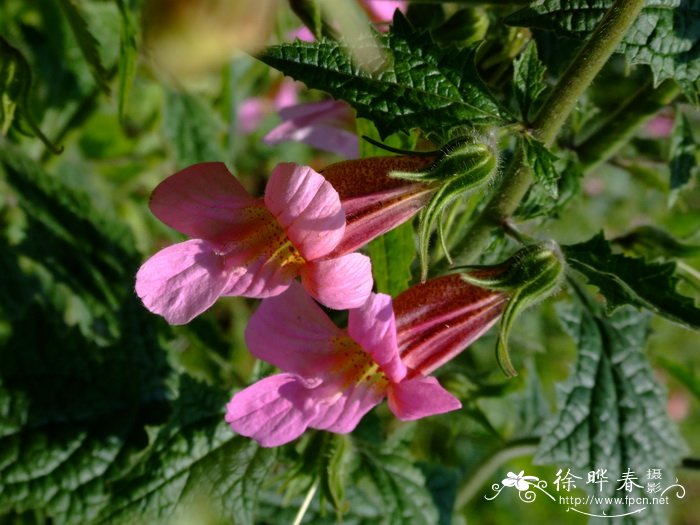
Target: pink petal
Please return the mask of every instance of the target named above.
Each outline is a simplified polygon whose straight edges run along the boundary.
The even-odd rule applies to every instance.
[[[191,237],[217,241],[225,234],[238,226],[240,221],[239,210],[252,205],[256,202],[221,162],[207,162],[193,165],[170,176],[158,185],[151,196],[150,207],[155,216],[169,226]]]
[[[273,105],[277,110],[297,104],[299,91],[303,84],[293,81],[289,77],[285,77],[280,84],[277,91],[274,96],[273,101]]]
[[[265,115],[269,110],[265,101],[260,97],[251,97],[242,101],[237,110],[237,122],[239,130],[243,133],[249,134],[255,131],[260,125]]]
[[[434,377],[418,377],[403,381],[390,387],[388,393],[388,403],[391,410],[398,418],[405,421],[418,419],[432,415],[439,414],[459,409],[462,405],[459,400],[442,387]]]
[[[230,279],[228,287],[221,295],[255,298],[265,298],[277,296],[285,291],[293,281],[299,271],[293,267],[282,267],[277,260],[268,258],[263,255],[239,266],[234,266],[230,269],[236,276]]]
[[[370,12],[370,17],[375,21],[392,21],[395,10],[398,9],[405,13],[406,7],[406,2],[397,0],[362,0]]]
[[[386,394],[386,389],[376,384],[366,381],[359,384],[350,386],[340,393],[338,388],[342,388],[332,383],[318,388],[319,391],[325,390],[324,396],[326,401],[319,403],[318,414],[309,422],[309,427],[343,434],[353,431],[361,419],[366,413],[382,401]]]
[[[195,239],[170,246],[158,252],[144,263],[139,270],[136,277],[136,292],[150,311],[162,315],[171,324],[184,324],[210,307],[226,288],[230,274],[224,270],[224,259],[216,253],[215,246],[205,240]]]
[[[245,338],[249,349],[254,356],[270,363],[286,372],[291,372],[306,378],[321,377],[330,368],[329,359],[333,360],[336,350],[332,343],[332,339],[343,335],[343,331],[338,328],[298,284],[294,283],[283,295],[264,300],[250,319],[245,332]]]
[[[363,349],[369,353],[392,383],[401,381],[406,375],[406,369],[399,356],[396,338],[396,326],[391,297],[387,295],[373,293],[362,307],[350,310],[348,324],[348,332],[351,338],[357,342]]]
[[[334,249],[342,238],[345,227],[345,216],[337,193],[329,183],[319,174],[309,167],[288,163],[284,163],[276,166],[267,185],[265,196],[265,204],[279,222],[296,248],[306,260],[312,260],[326,255]]]
[[[312,32],[305,26],[302,26],[288,33],[287,36],[290,40],[298,39],[305,42],[312,42],[316,40]]]
[[[367,256],[357,253],[353,253],[335,258],[308,262],[300,269],[300,274],[304,288],[315,298],[325,306],[335,309],[343,309],[356,308],[364,304],[371,292],[373,281],[371,270],[371,261]]]
[[[291,374],[277,374],[259,381],[233,396],[227,407],[225,420],[235,432],[254,439],[263,447],[279,446],[294,440],[304,432],[317,412],[317,405],[310,396],[312,390],[299,378]]]
[[[284,121],[268,133],[263,139],[265,143],[273,145],[285,141],[296,141],[306,143],[319,149],[352,158],[359,155],[359,142],[354,130],[354,116],[352,110],[348,104],[342,101],[327,100],[320,102],[299,104],[283,108],[278,112]]]

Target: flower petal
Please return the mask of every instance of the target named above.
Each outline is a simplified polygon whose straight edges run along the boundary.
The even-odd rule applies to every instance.
[[[288,163],[282,163],[275,167],[266,188],[265,203],[267,207],[277,219],[300,254],[307,260],[313,260],[329,254],[342,239],[345,228],[345,216],[338,194],[322,176],[309,167]]]
[[[333,358],[336,350],[332,343],[332,338],[341,336],[342,332],[298,284],[294,283],[282,295],[264,300],[250,319],[245,332],[245,338],[250,352],[258,358],[268,362],[286,372],[291,372],[306,378],[322,377],[330,366],[328,360]]]
[[[171,324],[184,324],[210,307],[222,293],[232,275],[225,271],[223,258],[215,252],[215,246],[206,240],[194,239],[167,247],[154,255],[143,264],[136,275],[136,292],[150,311],[162,315]]]
[[[396,326],[391,297],[384,294],[376,294],[372,293],[364,305],[358,308],[349,311],[348,330],[349,336],[364,348],[380,366],[391,382],[400,382],[406,375],[406,368],[400,359],[396,339]]]
[[[298,271],[293,268],[280,266],[275,260],[270,260],[264,257],[259,257],[240,266],[233,266],[231,271],[235,272],[236,278],[229,280],[229,285],[222,295],[233,296],[240,296],[252,298],[265,298],[277,296],[285,291],[293,281]]]
[[[294,440],[304,432],[317,412],[317,404],[311,401],[310,395],[313,391],[299,378],[291,374],[278,374],[263,379],[234,395],[227,407],[225,420],[236,433],[255,439],[262,447],[271,447],[281,445]]]
[[[434,377],[418,377],[403,381],[390,387],[388,393],[388,403],[391,410],[398,418],[405,421],[418,419],[432,415],[443,413],[458,409],[462,406],[459,400],[442,387]]]
[[[335,309],[343,309],[356,308],[364,304],[371,292],[373,281],[371,270],[371,261],[367,256],[357,253],[352,253],[337,258],[307,262],[300,270],[300,274],[303,285],[310,294],[325,306]]]
[[[328,100],[319,102],[299,104],[283,108],[279,112],[283,122],[268,133],[263,139],[266,144],[277,144],[284,141],[296,141],[303,142],[319,149],[352,158],[357,157],[359,153],[359,141],[353,130],[354,126],[354,117],[351,107],[343,101]]]
[[[231,174],[223,163],[217,162],[194,164],[170,176],[158,185],[151,196],[150,207],[155,216],[169,226],[191,237],[217,241],[228,232],[237,227],[241,220],[239,210],[255,203],[255,199],[249,195],[235,177]]]
[[[386,390],[371,382],[363,382],[346,389],[338,396],[338,386],[333,384],[318,389],[326,388],[330,394],[335,393],[335,396],[327,395],[328,402],[320,403],[318,413],[309,423],[309,427],[343,434],[348,433],[355,429],[362,417],[370,410],[382,401],[386,394]]]

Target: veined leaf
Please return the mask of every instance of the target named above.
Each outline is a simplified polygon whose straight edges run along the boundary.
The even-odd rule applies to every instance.
[[[700,46],[696,45],[700,37],[700,0],[647,0],[646,5],[618,47],[618,52],[623,53],[630,64],[648,64],[651,68],[657,85],[668,77],[683,83],[693,83],[700,77]],[[587,38],[615,0],[546,0],[536,5],[521,10],[506,18],[507,24],[551,30],[563,35],[581,39]]]
[[[0,150],[3,183],[11,188],[26,216],[23,241],[11,246],[5,241],[0,243],[3,253],[1,287],[10,293],[0,293],[0,310],[11,318],[10,334],[3,334],[0,367],[0,512],[40,511],[54,523],[90,523],[109,499],[110,485],[125,472],[131,458],[138,453],[145,435],[143,426],[160,422],[168,392],[165,381],[170,372],[161,343],[163,324],[144,309],[133,293],[133,274],[140,258],[126,229],[108,221],[85,199],[9,146]],[[5,289],[5,280],[14,285]]]
[[[628,304],[647,309],[682,325],[696,329],[700,329],[700,308],[696,307],[691,298],[681,295],[676,290],[678,278],[674,275],[676,263],[662,263],[648,262],[641,258],[635,258],[613,253],[602,232],[587,241],[579,244],[562,247],[569,266],[582,273],[592,285],[597,287],[606,300],[608,312],[612,312],[621,305]]]
[[[638,312],[628,307],[619,310],[609,318],[601,317],[577,307],[560,310],[560,317],[566,330],[578,345],[578,358],[571,376],[560,389],[560,409],[546,425],[535,462],[555,465],[561,468],[571,468],[573,473],[583,478],[576,485],[602,497],[619,496],[622,475],[629,469],[636,475],[638,485],[644,486],[647,469],[661,469],[664,487],[674,484],[671,470],[677,463],[685,449],[676,429],[666,415],[665,398],[643,353],[648,331],[648,314]],[[611,498],[610,503],[592,504],[591,513],[613,515],[627,513],[639,507]],[[653,506],[642,513],[630,517],[623,523],[659,523],[653,515]],[[605,468],[608,482],[600,485],[586,483],[586,473]],[[635,497],[647,495],[642,488],[631,486],[632,491],[624,494]]]
[[[397,525],[432,525],[438,522],[438,511],[427,488],[424,475],[409,459],[394,452],[379,450],[369,447],[364,447],[359,450],[362,464],[355,472],[356,484],[361,487],[362,492],[375,508],[383,510],[382,520],[375,523]]]
[[[107,81],[107,72],[102,62],[99,50],[99,45],[97,41],[90,31],[88,21],[75,3],[75,0],[58,0],[61,7],[72,30],[81,51],[89,66],[95,80],[99,86],[104,92],[109,93],[110,90]]]
[[[543,188],[552,198],[557,199],[558,195],[558,191],[557,182],[559,177],[555,167],[555,163],[559,158],[549,151],[543,143],[529,135],[525,135],[522,142],[524,159],[526,164],[532,171],[535,183],[541,185]]]
[[[270,47],[258,57],[263,62],[304,83],[309,87],[326,91],[336,98],[346,100],[355,108],[359,116],[372,120],[383,137],[395,131],[407,131],[415,127],[430,131],[445,131],[452,127],[468,123],[474,125],[499,122],[509,117],[478,76],[474,62],[475,48],[458,49],[436,47],[426,32],[415,32],[397,10],[391,32],[366,41],[347,43],[354,49],[378,45],[385,59],[383,64],[355,65],[343,44],[326,38],[316,42],[297,42]]]
[[[677,191],[689,182],[693,171],[697,163],[696,156],[698,146],[695,141],[690,124],[687,118],[681,111],[677,111],[671,140],[670,161],[670,170],[671,174],[670,183],[670,187],[672,194],[672,200]]]
[[[524,121],[528,123],[528,117],[542,92],[547,88],[545,77],[546,68],[539,58],[535,41],[531,40],[517,59],[513,62],[514,72],[513,82],[515,93],[521,112]]]
[[[153,433],[152,441],[145,455],[128,475],[119,480],[114,487],[114,496],[99,518],[99,523],[170,523],[199,505],[207,508],[216,519],[226,519],[242,525],[254,523],[253,516],[257,501],[257,492],[276,455],[275,449],[262,449],[252,440],[234,435],[223,419],[222,409],[227,399],[226,395],[183,375],[180,380],[179,396],[175,403],[169,423]]]

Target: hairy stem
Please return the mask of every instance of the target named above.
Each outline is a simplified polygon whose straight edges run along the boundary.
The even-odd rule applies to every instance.
[[[583,141],[576,148],[584,170],[589,171],[612,157],[623,145],[627,143],[637,129],[645,123],[662,108],[672,102],[680,94],[680,89],[674,81],[670,79],[663,82],[655,89],[650,80],[608,117],[601,124],[596,130]]]
[[[460,510],[468,504],[477,492],[484,484],[490,480],[498,468],[508,461],[519,457],[533,455],[535,452],[539,443],[539,438],[523,438],[509,443],[486,459],[477,469],[474,475],[470,476],[460,488],[455,503],[455,509]]]
[[[644,0],[616,0],[566,70],[552,90],[533,121],[533,133],[547,145],[551,145],[580,97],[587,88],[615,50],[622,38],[644,6]],[[499,227],[516,209],[532,182],[532,173],[523,164],[522,154],[518,152],[502,178],[499,186],[481,214],[474,223],[458,247],[459,263],[470,263],[485,247],[489,241],[491,232],[494,228]]]

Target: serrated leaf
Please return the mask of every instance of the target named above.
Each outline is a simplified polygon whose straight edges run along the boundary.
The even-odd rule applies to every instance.
[[[225,394],[182,375],[180,379],[179,397],[174,403],[173,413],[167,424],[157,431],[145,455],[128,475],[120,479],[114,486],[114,496],[99,518],[98,523],[172,523],[178,516],[186,515],[189,508],[203,504],[219,519],[233,520],[240,525],[252,524],[257,500],[257,492],[276,456],[276,449],[263,449],[250,439],[235,435],[223,420],[222,409],[228,399]]]
[[[363,447],[359,450],[362,462],[356,473],[356,484],[373,507],[382,510],[381,519],[375,523],[385,525],[434,525],[438,520],[438,512],[427,487],[424,475],[409,459],[397,453],[369,447]]]
[[[673,196],[677,191],[689,182],[693,171],[697,163],[696,154],[698,147],[695,141],[690,124],[687,118],[681,111],[677,111],[674,124],[673,132],[671,137],[670,160],[670,188]]]
[[[646,309],[690,328],[700,329],[700,308],[696,307],[692,299],[679,294],[676,289],[678,279],[675,275],[675,262],[664,263],[648,262],[641,258],[634,258],[612,253],[610,245],[601,233],[582,243],[563,247],[563,251],[570,267],[582,273],[592,285],[597,287],[606,300],[607,310],[611,312],[623,305],[628,304]]]
[[[12,298],[0,293],[2,311],[11,310],[11,332],[3,339],[0,366],[0,511],[39,511],[54,523],[89,524],[109,498],[110,484],[125,472],[130,459],[138,453],[145,425],[160,422],[168,392],[165,381],[170,372],[159,340],[163,325],[147,313],[133,293],[133,272],[140,262],[131,239],[121,227],[110,223],[83,197],[9,146],[0,150],[3,181],[12,190],[26,216],[25,240],[10,247],[3,241],[3,270],[10,273],[1,277],[21,286],[10,289]]]
[[[513,62],[514,72],[513,83],[516,97],[521,111],[522,117],[525,122],[529,122],[528,117],[539,97],[547,87],[547,85],[544,79],[546,70],[538,55],[536,42],[531,40],[517,59]]]
[[[525,135],[522,143],[523,149],[523,157],[526,164],[531,170],[533,174],[535,184],[541,185],[546,192],[554,199],[558,199],[558,189],[557,184],[559,177],[555,167],[558,157],[549,151],[543,143],[529,135]]]
[[[583,478],[576,486],[595,492],[595,496],[608,497],[621,494],[617,491],[622,474],[629,469],[633,470],[641,485],[648,468],[662,469],[664,487],[674,483],[669,470],[675,466],[685,448],[675,427],[666,414],[665,397],[643,352],[648,332],[648,314],[638,312],[629,307],[619,310],[611,318],[600,317],[579,307],[570,307],[559,311],[563,326],[575,341],[579,349],[577,361],[571,375],[559,391],[559,412],[546,424],[535,462],[555,465],[564,469],[569,468]],[[622,497],[622,502],[593,502],[591,512],[598,514],[618,515],[635,510],[636,506],[628,506]],[[601,485],[585,484],[586,472],[607,468],[608,482]],[[625,523],[658,523],[652,509],[627,517]],[[624,494],[633,497],[646,495],[642,489],[633,486],[631,491]]]
[[[567,154],[565,150],[555,166],[556,171],[560,174],[557,181],[557,199],[553,198],[551,193],[547,192],[542,185],[532,185],[528,191],[523,201],[517,209],[516,216],[521,219],[530,219],[542,216],[556,216],[581,192],[581,181],[583,174],[580,163],[575,155]]]
[[[101,58],[99,48],[99,44],[89,29],[89,25],[87,20],[74,0],[57,0],[69,24],[81,51],[89,66],[95,80],[98,85],[105,93],[109,93],[110,91],[107,81],[108,75]]]
[[[668,78],[673,78],[680,82],[695,82],[700,76],[700,47],[696,44],[700,36],[700,0],[647,0],[646,5],[624,37],[617,51],[624,54],[630,64],[648,64],[651,68],[656,85]],[[580,39],[586,39],[612,5],[614,0],[546,0],[536,5],[521,10],[506,18],[507,24],[555,31],[560,34]]]
[[[366,41],[351,42],[353,50],[378,46],[386,58],[384,63],[362,68],[354,64],[343,44],[329,39],[323,39],[317,42],[297,42],[269,47],[258,58],[263,62],[304,83],[309,87],[326,91],[335,98],[345,100],[352,105],[360,116],[372,120],[383,137],[395,131],[407,131],[415,127],[437,132],[468,123],[474,125],[501,122],[508,117],[478,75],[474,61],[475,47],[459,49],[449,47],[441,48],[434,45],[427,32],[415,32],[397,10],[391,32]]]
[[[174,155],[179,165],[184,166],[200,162],[224,160],[224,154],[220,145],[223,126],[217,113],[205,105],[197,98],[187,93],[179,93],[172,91],[167,93],[163,126],[164,134],[172,146]]]

